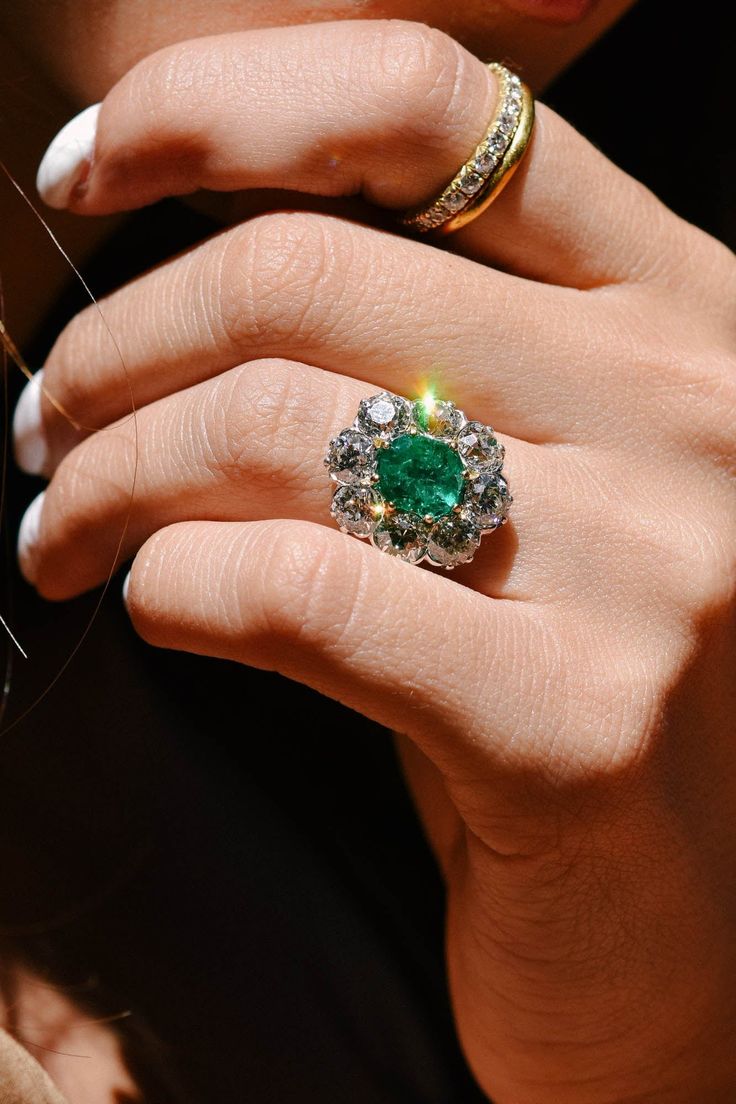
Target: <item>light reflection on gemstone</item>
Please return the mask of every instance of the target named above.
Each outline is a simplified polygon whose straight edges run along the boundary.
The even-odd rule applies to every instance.
[[[417,425],[427,433],[434,437],[449,439],[455,438],[466,421],[464,413],[451,402],[439,400],[434,400],[429,407],[421,400],[414,404],[414,418]]]
[[[479,547],[480,539],[480,532],[472,520],[462,514],[449,514],[434,524],[430,532],[427,548],[429,560],[438,566],[454,566],[471,560]]]
[[[487,531],[499,527],[507,518],[510,505],[514,498],[509,494],[507,482],[501,474],[479,473],[467,483],[464,504],[480,528]]]
[[[331,508],[331,512],[341,529],[358,536],[368,536],[376,526],[381,516],[381,498],[371,487],[359,486],[341,486],[334,492]]]
[[[384,392],[361,401],[356,422],[358,428],[370,436],[384,436],[398,432],[403,432],[408,428],[411,417],[411,404],[405,399],[387,392]]]
[[[492,428],[476,421],[470,421],[463,427],[458,438],[458,446],[460,453],[471,468],[475,468],[479,470],[499,470],[502,464],[505,450],[502,444],[495,439]]]

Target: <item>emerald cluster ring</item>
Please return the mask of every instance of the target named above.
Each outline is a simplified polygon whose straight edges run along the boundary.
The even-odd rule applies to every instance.
[[[379,550],[414,564],[424,561],[450,570],[473,559],[483,535],[506,523],[512,498],[506,478],[501,473],[505,451],[489,425],[470,420],[452,402],[436,399],[431,393],[415,401],[384,391],[361,401],[354,423],[331,440],[325,463],[335,487],[330,510],[341,531],[369,540]]]

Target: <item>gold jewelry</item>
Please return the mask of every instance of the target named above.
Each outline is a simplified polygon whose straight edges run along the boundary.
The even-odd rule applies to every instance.
[[[530,89],[520,78],[498,62],[489,62],[488,67],[498,79],[499,93],[497,107],[486,134],[471,156],[437,198],[399,216],[399,224],[422,233],[432,230],[445,234],[455,231],[482,213],[507,184],[527,149],[534,121],[534,99]]]

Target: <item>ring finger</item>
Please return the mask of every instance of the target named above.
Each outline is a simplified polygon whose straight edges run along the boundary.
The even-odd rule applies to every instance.
[[[322,461],[330,438],[353,421],[360,400],[375,390],[353,379],[294,362],[259,359],[143,408],[134,418],[126,418],[80,444],[62,462],[45,493],[30,506],[20,530],[19,553],[24,574],[47,598],[66,599],[106,580],[116,561],[132,555],[152,533],[174,522],[185,520],[243,521],[290,518],[330,524],[330,485]],[[531,550],[527,567],[517,557],[509,574],[503,549],[514,550],[504,527],[491,538],[496,554],[474,566],[473,585],[490,593],[501,588],[505,597],[521,597],[553,579],[553,542],[548,535],[552,510],[548,500],[552,483],[574,485],[574,465],[565,454],[557,462],[538,446],[498,435],[513,455],[504,472],[525,487],[523,502],[514,517],[517,534]]]

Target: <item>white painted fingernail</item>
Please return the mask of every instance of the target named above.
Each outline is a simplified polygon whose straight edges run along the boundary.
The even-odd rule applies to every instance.
[[[128,572],[123,582],[122,587],[122,596],[123,602],[127,609],[128,597],[128,593],[130,581],[130,572]]]
[[[88,173],[94,149],[99,111],[102,104],[97,103],[85,109],[68,122],[56,135],[43,156],[38,170],[36,184],[38,192],[45,203],[54,208],[61,209],[67,207],[74,188]]]
[[[19,529],[17,550],[20,568],[27,581],[31,583],[35,582],[35,551],[38,543],[41,516],[45,494],[44,491],[32,500],[21,521]]]
[[[43,369],[39,369],[25,386],[18,401],[13,418],[13,433],[15,457],[19,467],[29,474],[43,474],[48,457],[48,450],[41,415],[41,406],[43,375]]]

